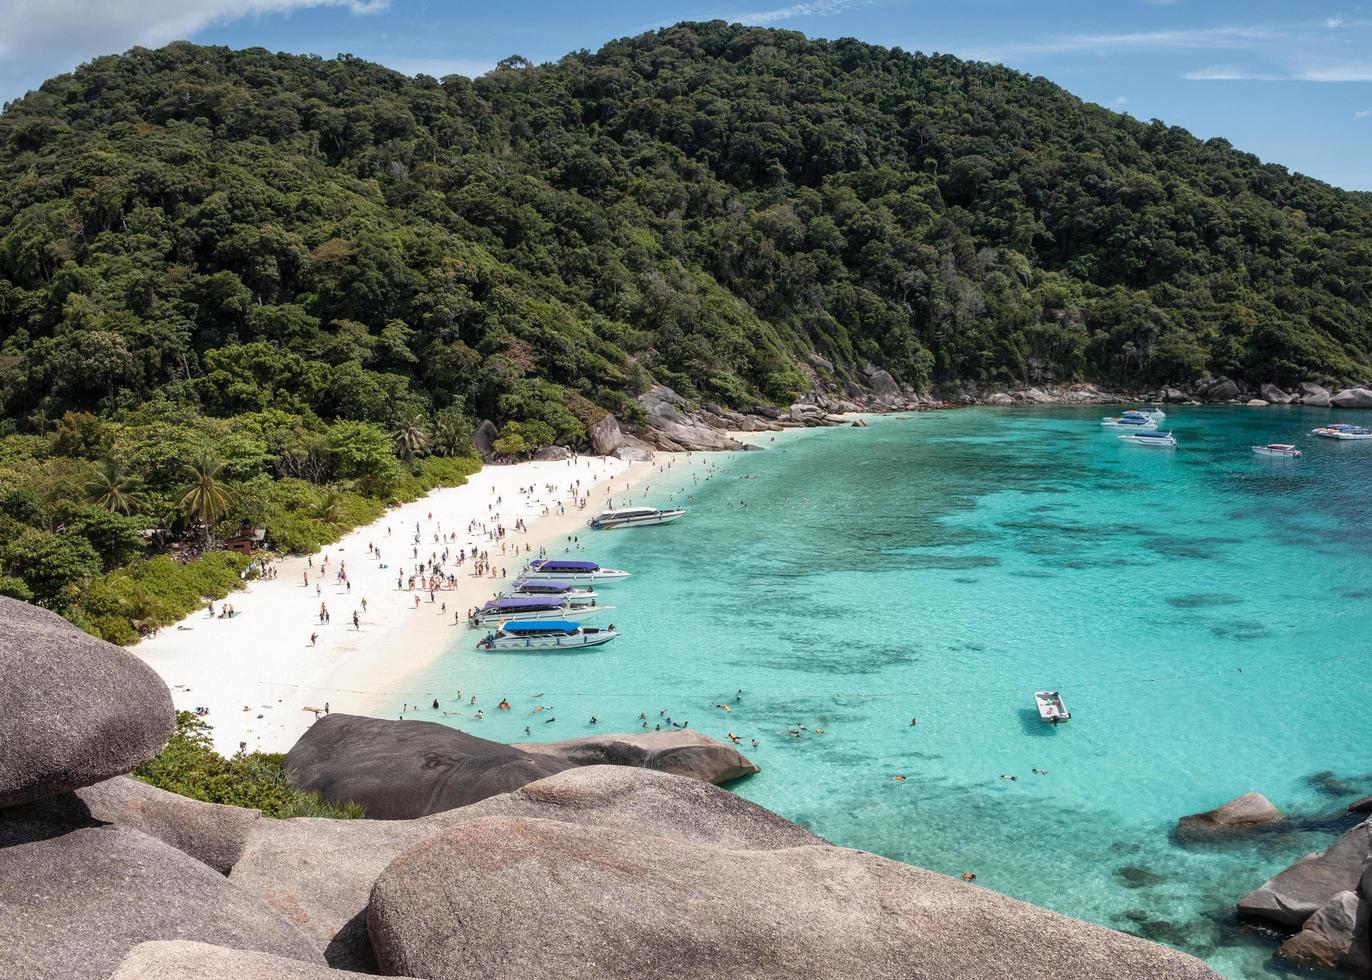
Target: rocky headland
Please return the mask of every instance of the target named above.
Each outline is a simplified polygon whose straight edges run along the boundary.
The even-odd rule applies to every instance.
[[[92,639],[49,612],[0,598],[0,673],[5,679],[0,741],[0,976],[30,978],[282,977],[321,980],[348,970],[425,978],[473,978],[534,972],[569,977],[683,976],[960,978],[1077,976],[1216,978],[1202,962],[1174,950],[1009,899],[974,885],[829,843],[712,783],[749,771],[751,762],[706,738],[655,740],[641,734],[521,747],[439,740],[429,725],[342,717],[319,725],[298,748],[292,771],[362,788],[387,782],[395,795],[433,813],[385,820],[269,819],[254,811],[187,800],[124,775],[156,754],[174,727],[170,698],[161,679],[120,648]],[[349,750],[330,751],[330,737]]]

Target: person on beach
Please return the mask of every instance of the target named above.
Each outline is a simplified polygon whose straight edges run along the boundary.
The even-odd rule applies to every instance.
[[[317,633],[311,632],[309,639],[309,647],[315,647],[318,636]]]

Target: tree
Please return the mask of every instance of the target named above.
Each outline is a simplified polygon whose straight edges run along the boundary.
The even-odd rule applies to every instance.
[[[191,520],[199,521],[203,529],[206,548],[212,546],[214,525],[230,508],[233,497],[232,491],[220,479],[225,464],[208,451],[202,451],[193,462],[184,466],[183,475],[189,482],[177,493],[174,502]]]
[[[421,414],[415,413],[401,419],[391,434],[396,455],[407,462],[411,462],[428,451],[430,443],[430,430],[428,424]]]
[[[123,464],[114,457],[106,457],[98,463],[96,472],[87,485],[87,491],[90,502],[112,514],[129,515],[145,509],[145,501],[140,492],[141,480],[127,471]]]
[[[21,579],[30,588],[34,602],[61,612],[75,599],[78,586],[101,569],[100,557],[85,537],[72,533],[57,533],[30,528],[0,548],[0,564],[5,574]]]

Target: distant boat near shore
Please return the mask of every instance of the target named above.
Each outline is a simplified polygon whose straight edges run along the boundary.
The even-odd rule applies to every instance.
[[[479,641],[476,648],[491,651],[547,650],[568,651],[605,644],[619,636],[613,625],[605,628],[583,627],[572,621],[551,619],[503,623],[498,630]]]
[[[1372,439],[1372,429],[1350,424],[1337,423],[1312,430],[1312,434],[1325,438],[1340,440],[1365,440]]]
[[[490,626],[512,621],[558,619],[567,620],[587,617],[611,610],[614,606],[602,606],[595,604],[572,605],[563,597],[522,595],[498,598],[489,601],[472,611],[468,618],[472,626]]]
[[[1159,448],[1173,448],[1177,446],[1177,442],[1174,436],[1169,432],[1156,432],[1146,431],[1132,433],[1118,436],[1120,440],[1133,444]]]
[[[568,582],[597,582],[610,581],[628,578],[630,573],[622,570],[605,568],[594,562],[551,559],[536,559],[529,562],[520,577],[524,579],[550,579]]]
[[[1271,457],[1298,458],[1302,457],[1302,453],[1295,445],[1274,443],[1263,446],[1251,446],[1252,451],[1256,454]]]
[[[658,525],[673,522],[686,514],[685,509],[662,509],[647,507],[637,507],[605,511],[587,521],[587,526],[598,530],[625,527]]]

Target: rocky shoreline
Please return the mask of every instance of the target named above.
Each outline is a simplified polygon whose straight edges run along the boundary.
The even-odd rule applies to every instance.
[[[756,768],[728,745],[674,732],[601,737],[545,746],[499,746],[421,723],[342,718],[317,727],[287,767],[320,787],[367,786],[407,803],[396,819],[270,819],[255,811],[188,800],[124,775],[157,753],[175,726],[170,695],[160,678],[126,651],[84,634],[53,613],[0,597],[0,668],[7,694],[0,731],[0,975],[48,980],[246,977],[345,978],[359,972],[448,980],[520,974],[591,980],[658,974],[693,980],[723,976],[959,980],[992,976],[1217,979],[1202,962],[1177,951],[1013,900],[962,881],[833,844],[711,783]]]

